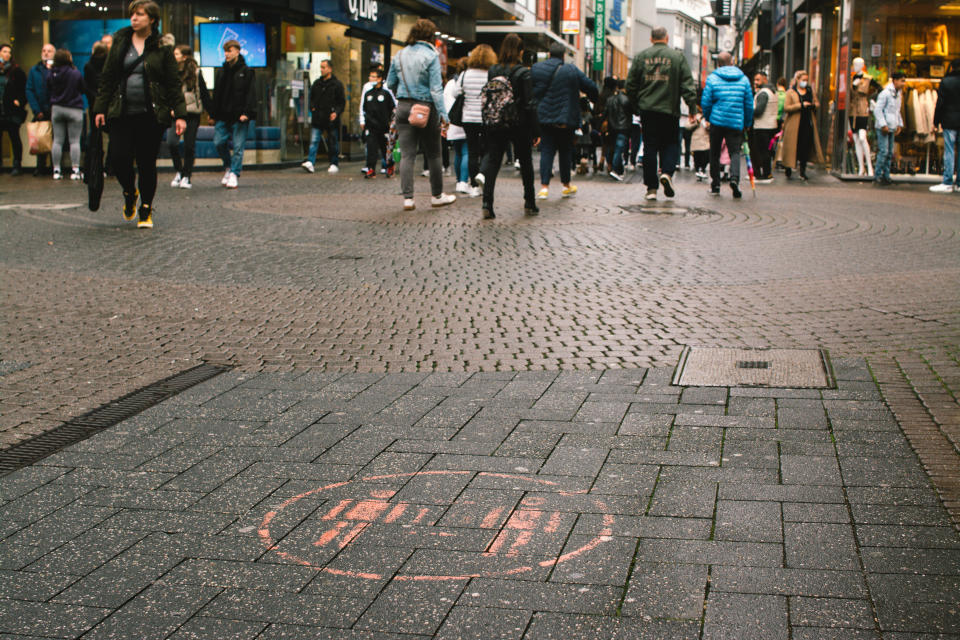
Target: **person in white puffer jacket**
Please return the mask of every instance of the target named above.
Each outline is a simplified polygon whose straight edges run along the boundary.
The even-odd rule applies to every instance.
[[[451,123],[447,129],[446,138],[452,144],[454,152],[453,171],[457,181],[455,191],[462,193],[470,193],[468,161],[468,145],[466,139],[466,133],[463,127]],[[467,57],[460,58],[455,75],[447,82],[444,91],[444,100],[449,112],[462,90],[463,77],[467,68]]]
[[[480,171],[481,160],[485,151],[481,104],[481,96],[482,90],[488,79],[488,69],[498,62],[496,54],[489,45],[480,44],[471,51],[467,60],[467,69],[463,76],[462,88],[465,97],[463,108],[463,128],[466,135],[468,150],[468,165],[470,189],[467,194],[472,197],[479,196],[484,179]]]

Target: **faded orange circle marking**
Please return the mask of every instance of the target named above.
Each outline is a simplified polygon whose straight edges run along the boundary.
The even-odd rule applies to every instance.
[[[537,567],[550,567],[587,553],[612,538],[613,515],[603,513],[603,530],[585,544],[569,552],[534,562],[527,556],[520,561],[520,552],[540,533],[552,534],[559,530],[565,512],[544,510],[545,498],[527,495],[509,512],[503,507],[491,508],[480,520],[480,528],[491,529],[502,520],[500,530],[480,557],[518,558],[517,566],[502,570],[454,575],[398,575],[393,578],[399,581],[433,581],[514,575],[531,571]],[[364,498],[345,498],[337,501],[318,517],[323,529],[311,547],[344,549],[359,537],[371,524],[378,523],[405,525],[423,524],[431,509],[405,502],[389,502],[397,491],[375,487]],[[325,485],[290,498],[265,514],[258,531],[260,539],[267,549],[287,561],[333,575],[369,579],[382,579],[386,574],[374,570],[368,571],[342,570],[316,564],[306,557],[308,550],[287,550],[271,535],[270,526],[287,508],[307,497],[321,495],[327,491],[352,484],[407,477],[441,475],[467,475],[475,472],[438,470],[373,476]],[[478,476],[512,479],[542,486],[557,486],[554,482],[539,478],[500,473],[480,472]],[[585,492],[558,492],[560,496],[585,495]],[[603,501],[594,499],[600,511],[606,509]],[[448,536],[455,534],[439,530],[435,535]]]

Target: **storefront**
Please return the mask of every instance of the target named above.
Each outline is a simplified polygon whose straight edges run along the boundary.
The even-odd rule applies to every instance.
[[[844,0],[839,9],[840,26],[834,58],[842,72],[832,93],[837,104],[838,126],[833,130],[832,147],[834,152],[831,164],[834,172],[844,179],[871,179],[877,144],[872,115],[862,118],[866,106],[888,82],[891,74],[899,70],[907,75],[903,98],[904,129],[896,138],[891,178],[900,181],[939,181],[942,170],[943,141],[931,122],[939,84],[952,59],[960,56],[960,2],[945,0],[911,2],[896,0]],[[854,65],[860,66],[862,60],[863,70],[859,78],[854,75]]]

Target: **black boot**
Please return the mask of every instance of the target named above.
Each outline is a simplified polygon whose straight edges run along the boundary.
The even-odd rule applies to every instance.
[[[485,202],[482,206],[482,219],[493,219],[496,217],[493,209],[493,205]]]
[[[536,206],[535,201],[531,200],[524,203],[524,214],[531,217],[539,215],[539,208]]]

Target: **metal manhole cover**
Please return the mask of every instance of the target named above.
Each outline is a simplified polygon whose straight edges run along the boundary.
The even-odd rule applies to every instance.
[[[820,349],[760,349],[692,347],[684,348],[673,382],[676,386],[718,386],[729,387],[748,386],[790,388],[829,388],[834,386],[827,354]]]

